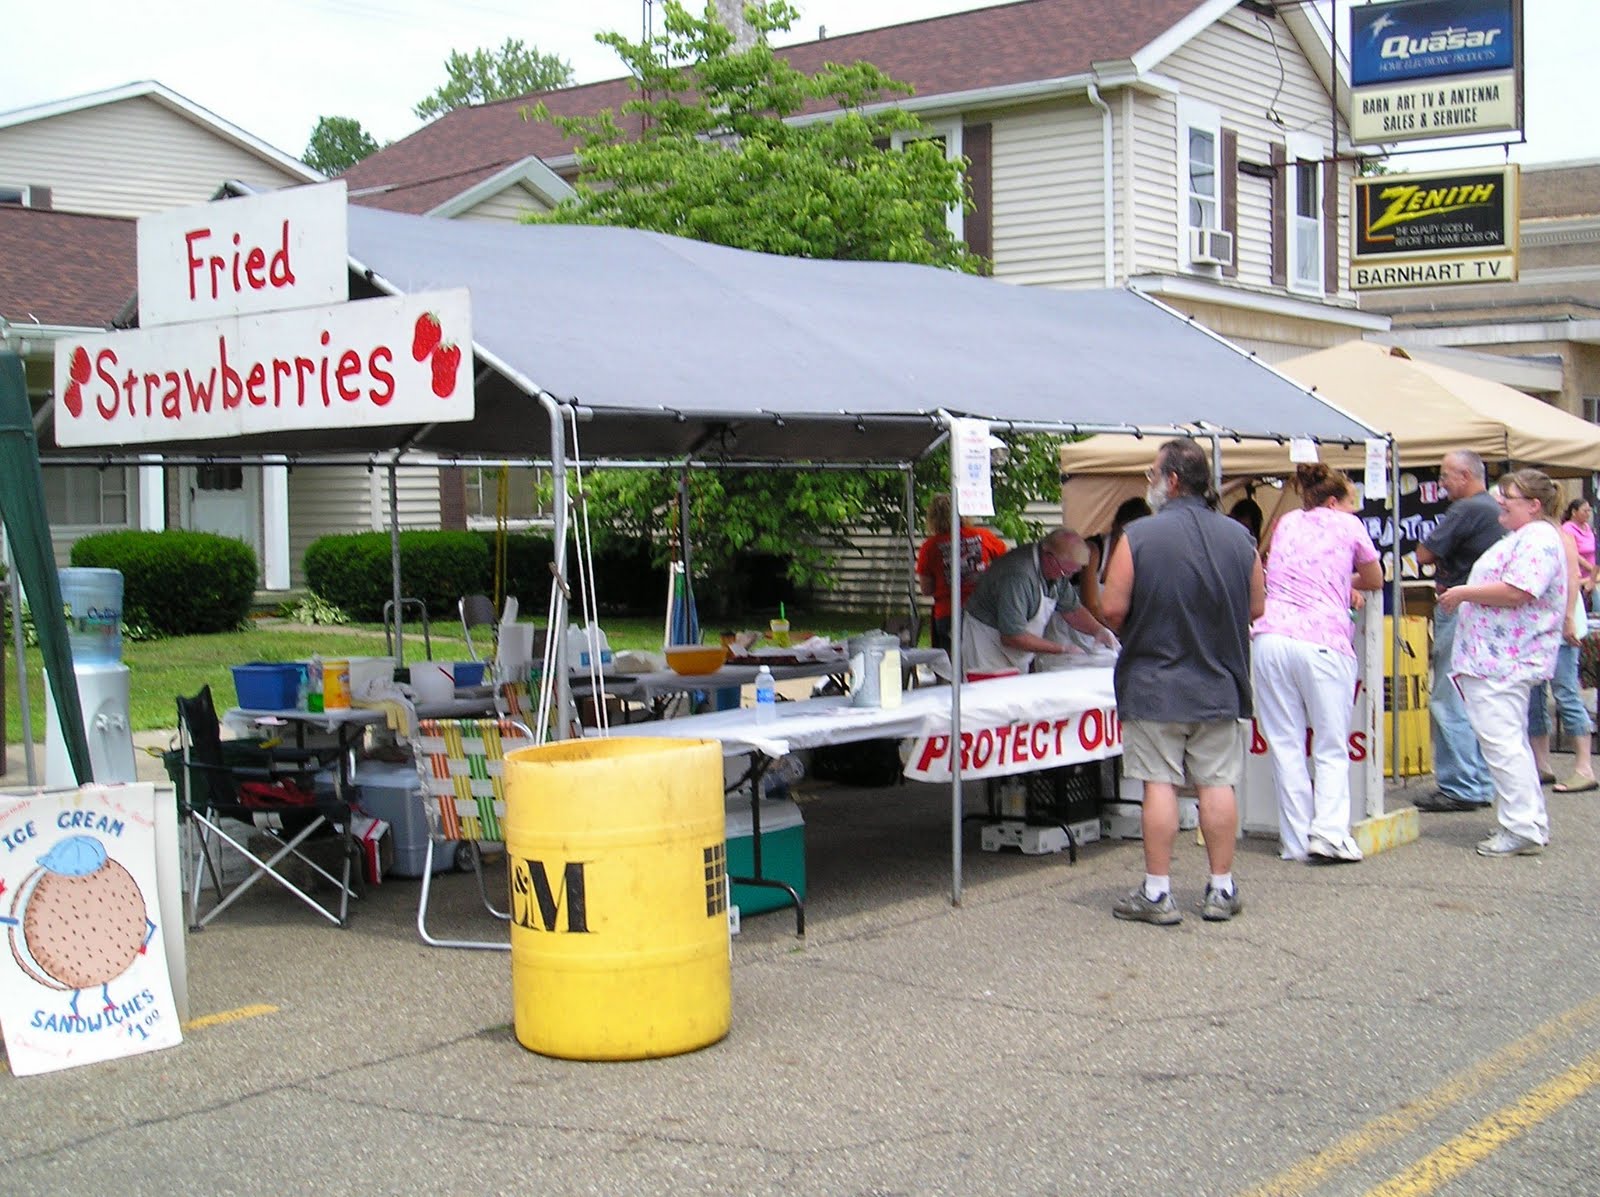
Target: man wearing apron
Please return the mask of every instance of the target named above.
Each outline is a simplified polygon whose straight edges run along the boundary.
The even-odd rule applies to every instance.
[[[1083,607],[1070,577],[1088,561],[1088,550],[1081,537],[1065,528],[1057,528],[1037,544],[1018,546],[996,561],[982,574],[966,609],[963,630],[963,660],[965,672],[980,674],[1028,672],[1036,655],[1081,652],[1075,645],[1060,642],[1043,635],[1053,615],[1059,611],[1063,624],[1115,649],[1117,638]]]

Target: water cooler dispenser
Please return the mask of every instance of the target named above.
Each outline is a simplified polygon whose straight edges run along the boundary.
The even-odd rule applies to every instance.
[[[85,726],[94,781],[102,783],[133,782],[137,779],[130,725],[130,670],[121,661],[123,578],[119,571],[107,569],[65,568],[59,571],[60,586],[67,613],[70,646]],[[76,784],[53,698],[46,678],[47,735],[45,780],[48,787],[69,787]]]

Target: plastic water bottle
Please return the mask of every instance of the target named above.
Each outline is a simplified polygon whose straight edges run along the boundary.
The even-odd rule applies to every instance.
[[[769,667],[761,665],[755,683],[755,719],[757,723],[771,723],[777,721],[775,683]]]

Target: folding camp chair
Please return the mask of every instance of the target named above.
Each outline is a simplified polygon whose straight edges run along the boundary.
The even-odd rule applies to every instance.
[[[181,812],[195,835],[189,925],[197,931],[267,876],[332,923],[345,926],[358,849],[353,834],[351,803],[341,797],[318,795],[314,776],[325,762],[317,753],[234,741],[224,744],[210,688],[206,686],[194,697],[177,699],[180,757],[176,788]],[[315,834],[337,827],[344,869],[338,878],[306,855],[302,848]],[[298,885],[280,868],[292,858],[339,889],[337,912],[305,892],[310,887]],[[275,843],[270,855],[261,855],[223,828],[223,817],[256,826]],[[223,881],[222,859],[231,850],[251,863],[250,875],[229,889]],[[203,919],[199,917],[200,892],[208,875],[218,901]]]
[[[509,950],[509,942],[441,939],[429,933],[426,923],[432,880],[432,862],[436,838],[466,845],[476,875],[481,898],[488,912],[500,920],[509,920],[509,911],[497,908],[489,896],[479,844],[504,842],[503,823],[506,808],[503,780],[503,758],[505,751],[534,744],[534,733],[525,725],[509,719],[445,719],[420,721],[416,744],[418,767],[422,774],[434,833],[430,838],[422,876],[417,922],[421,939],[432,946],[489,950]]]

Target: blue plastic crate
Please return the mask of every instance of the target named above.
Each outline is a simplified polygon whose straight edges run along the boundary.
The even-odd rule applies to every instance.
[[[300,669],[296,664],[266,663],[252,663],[232,667],[239,707],[252,710],[278,710],[293,709],[297,706]]]

